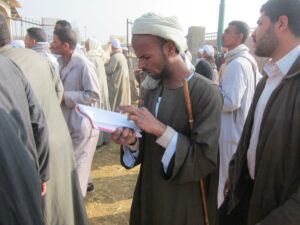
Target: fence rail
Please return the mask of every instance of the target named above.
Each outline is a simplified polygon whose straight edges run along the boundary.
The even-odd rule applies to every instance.
[[[23,40],[26,34],[26,30],[31,27],[38,27],[44,29],[51,27],[50,28],[54,27],[54,25],[47,24],[43,24],[40,20],[38,20],[27,18],[10,18],[12,22],[12,36],[14,40]]]
[[[218,33],[216,32],[209,32],[211,33],[206,33],[205,36],[205,41],[208,41],[217,40],[217,37]],[[250,34],[256,29],[254,28],[250,28]]]

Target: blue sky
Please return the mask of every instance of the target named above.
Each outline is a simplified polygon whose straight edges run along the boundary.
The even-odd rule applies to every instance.
[[[134,19],[147,12],[155,12],[164,15],[174,15],[178,17],[185,30],[190,26],[205,26],[207,32],[212,32],[217,31],[219,6],[221,0],[211,0],[207,1],[201,0],[185,0],[181,1],[177,0],[20,0],[22,8],[18,10],[21,16],[36,19],[41,19],[41,17],[46,17],[63,18],[77,25],[83,38],[85,34],[85,25],[86,27],[86,37],[94,37],[98,39],[103,43],[108,42],[110,35],[126,35],[126,18]],[[232,20],[242,20],[248,23],[251,27],[255,27],[259,14],[259,10],[261,6],[266,0],[225,0],[226,7],[225,18],[225,25]]]

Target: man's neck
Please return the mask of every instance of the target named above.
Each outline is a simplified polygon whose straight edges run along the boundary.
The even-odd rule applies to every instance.
[[[188,78],[190,76],[191,72],[187,67],[183,61],[181,64],[177,64],[171,67],[172,69],[170,78],[163,80],[163,85],[168,89],[174,89],[182,86],[183,84],[183,80]]]
[[[236,48],[242,44],[243,43],[241,43],[231,46],[226,47],[228,50],[229,51],[230,51]],[[222,46],[224,47],[226,46]]]
[[[75,51],[71,51],[67,53],[63,55],[62,54],[63,64],[64,68],[67,64],[68,66],[68,64],[71,59],[74,52]]]
[[[274,63],[275,63],[285,56],[286,55],[296,47],[300,45],[300,39],[293,39],[295,40],[290,40],[286,42],[285,42],[281,45],[278,46],[276,50],[273,54],[271,58],[272,58],[271,62]]]

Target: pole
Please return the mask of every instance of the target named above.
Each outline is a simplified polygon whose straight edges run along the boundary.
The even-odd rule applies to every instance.
[[[193,118],[191,102],[190,98],[189,91],[188,83],[186,79],[184,79],[183,82],[184,96],[185,98],[188,115],[188,119],[191,132],[193,128]],[[204,182],[204,178],[201,178],[200,181],[200,189],[202,208],[203,208],[204,222],[205,225],[209,225],[209,220],[208,209],[207,205],[205,187]]]
[[[218,56],[220,57],[222,53],[222,35],[224,27],[224,23],[225,7],[225,0],[220,0],[219,15],[218,28],[217,43],[218,49],[219,53],[218,51]]]
[[[127,18],[126,22],[126,26],[127,38],[127,47],[129,50],[129,19]]]

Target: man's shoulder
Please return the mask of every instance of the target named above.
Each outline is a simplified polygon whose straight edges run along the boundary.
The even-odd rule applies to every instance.
[[[35,51],[31,49],[25,48],[10,48],[5,51],[0,53],[2,54],[5,56],[6,56],[14,62],[20,67],[23,68],[23,66],[32,65],[36,65],[35,68],[38,64],[39,67],[46,67],[48,64],[47,59]]]
[[[41,57],[40,57],[39,53],[38,53],[31,49],[25,48],[7,48],[2,52],[0,53],[2,54],[9,57],[15,56],[24,57],[24,56],[27,57],[43,58]]]
[[[214,92],[219,92],[219,86],[212,81],[201,75],[197,73],[195,73],[191,81],[191,86],[198,92],[207,91],[205,90],[210,90]]]
[[[252,62],[255,62],[256,63],[254,58],[250,53],[246,52],[245,53],[238,55],[235,57],[233,57],[233,59],[229,61],[228,65],[233,66],[238,66],[251,65]]]
[[[75,66],[78,67],[84,67],[88,65],[89,65],[90,61],[88,60],[86,56],[76,53],[74,53],[73,57],[72,55],[72,60]]]

